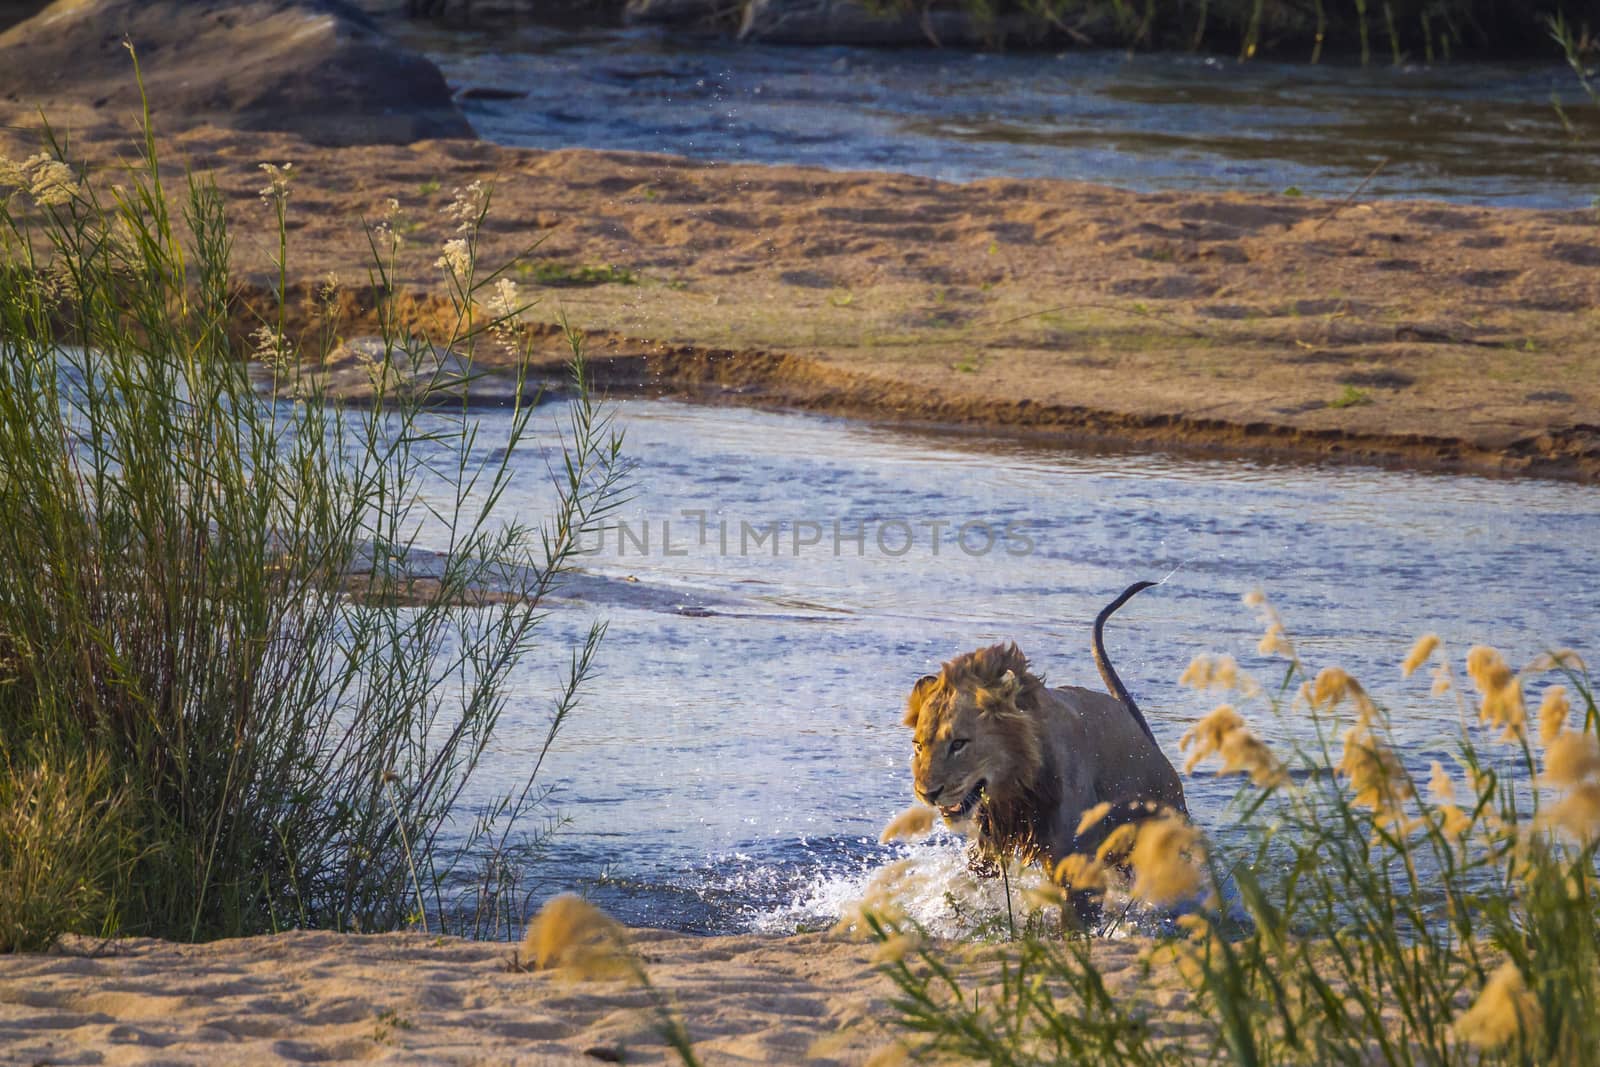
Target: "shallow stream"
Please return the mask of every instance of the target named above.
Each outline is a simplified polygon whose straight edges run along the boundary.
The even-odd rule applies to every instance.
[[[1249,62],[1214,57],[1091,52],[986,54],[928,49],[789,48],[667,36],[644,30],[567,31],[528,26],[479,32],[417,31],[411,43],[429,53],[456,86],[527,94],[516,99],[466,100],[467,115],[481,135],[498,143],[541,148],[577,147],[662,152],[704,159],[904,172],[957,181],[993,176],[1086,180],[1142,190],[1227,190],[1343,197],[1361,188],[1364,195],[1435,198],[1472,203],[1553,207],[1586,206],[1600,190],[1600,107],[1588,101],[1552,46],[1551,63],[1519,66],[1476,63],[1407,66]]]
[[[1582,485],[1120,454],[1095,455],[867,427],[833,419],[633,399],[617,406],[635,468],[633,498],[585,564],[591,574],[551,616],[548,641],[514,680],[506,722],[480,788],[508,785],[524,772],[543,737],[553,678],[564,657],[555,640],[576,638],[596,615],[610,620],[599,675],[545,767],[554,811],[567,820],[536,872],[535,895],[578,888],[629,922],[700,931],[785,930],[832,919],[897,850],[875,843],[882,825],[911,801],[903,698],[914,680],[954,654],[999,640],[1016,640],[1052,682],[1099,686],[1089,657],[1089,624],[1100,607],[1134,579],[1171,577],[1130,602],[1106,629],[1111,656],[1171,757],[1186,726],[1219,701],[1176,685],[1195,653],[1230,652],[1267,682],[1282,670],[1254,652],[1263,626],[1239,598],[1260,587],[1281,611],[1310,666],[1344,665],[1392,709],[1407,759],[1420,769],[1445,753],[1458,726],[1454,703],[1429,698],[1424,673],[1402,683],[1397,666],[1416,634],[1437,630],[1458,662],[1472,642],[1494,641],[1515,664],[1546,648],[1572,645],[1593,659],[1600,598],[1600,498]],[[930,877],[919,916],[936,928],[951,928],[944,878],[971,885],[957,840],[942,837],[913,850]],[[550,506],[546,458],[531,444],[512,458],[519,474],[505,505],[530,522]],[[1233,783],[1202,775],[1186,781],[1194,817],[1226,840]],[[1310,736],[1304,719],[1276,720],[1258,707],[1254,723],[1277,746]],[[485,413],[482,448],[489,449],[504,416]]]
[[[1052,682],[1099,685],[1089,658],[1089,624],[1100,607],[1134,579],[1171,577],[1124,608],[1107,630],[1111,655],[1171,757],[1185,728],[1218,701],[1176,685],[1197,652],[1231,652],[1267,682],[1282,670],[1254,653],[1262,625],[1239,597],[1260,587],[1282,612],[1309,665],[1344,665],[1393,709],[1406,756],[1419,770],[1445,753],[1459,721],[1454,703],[1428,698],[1426,677],[1401,682],[1397,665],[1417,633],[1437,630],[1458,660],[1475,641],[1497,642],[1514,662],[1559,645],[1595,654],[1593,621],[1600,612],[1599,502],[1590,488],[1563,484],[1057,450],[953,436],[917,435],[819,418],[634,400],[619,406],[636,472],[634,497],[550,622],[550,652],[521,671],[483,790],[517,782],[542,741],[562,639],[575,640],[596,615],[611,620],[599,677],[544,768],[563,827],[535,875],[534,896],[578,888],[628,922],[700,931],[785,930],[834,919],[898,850],[875,843],[880,827],[909,801],[909,738],[899,719],[909,684],[953,655],[996,640],[1016,640]],[[481,134],[504,144],[665,152],[706,159],[909,172],[958,181],[994,175],[1092,180],[1131,188],[1426,197],[1485,204],[1563,207],[1586,204],[1600,187],[1600,109],[1586,103],[1564,67],[1469,65],[1359,69],[1180,56],[1054,55],[742,46],[642,32],[528,29],[418,37],[454,84],[526,95],[465,103]],[[912,910],[935,930],[959,927],[943,889],[958,883],[989,910],[1004,906],[966,875],[960,843],[946,836],[911,849],[928,886]],[[1195,818],[1226,841],[1233,784],[1202,776],[1186,783]],[[544,457],[529,449],[508,504],[530,520],[549,508]],[[1254,725],[1274,745],[1309,737],[1305,720],[1274,720],[1258,707]],[[1569,137],[1552,103],[1553,93],[1583,134]]]

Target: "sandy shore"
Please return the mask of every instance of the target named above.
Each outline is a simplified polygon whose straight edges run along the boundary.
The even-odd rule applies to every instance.
[[[290,933],[195,946],[133,938],[104,946],[74,938],[58,954],[0,956],[0,1062],[24,1064],[277,1064],[351,1061],[430,1064],[566,1064],[679,1062],[663,1042],[649,993],[624,980],[577,981],[564,971],[521,972],[510,966],[514,946],[404,933],[371,936]],[[698,1055],[708,1064],[862,1064],[901,1036],[888,1007],[894,988],[875,963],[875,946],[820,935],[698,937],[642,930],[629,933],[651,981],[685,1023]],[[1137,942],[1105,942],[1095,952],[1112,988],[1142,997],[1158,1027],[1177,1038],[1187,1030],[1181,1011],[1187,999],[1170,968],[1145,976]],[[995,979],[998,949],[968,949],[957,971],[977,985]]]
[[[458,140],[353,148],[317,148],[290,136],[200,128],[170,137],[167,150],[175,182],[186,164],[213,176],[228,198],[245,298],[265,298],[275,249],[257,163],[292,161],[290,276],[301,324],[314,326],[314,293],[334,274],[345,292],[333,330],[346,337],[372,331],[365,219],[375,220],[390,197],[401,204],[399,277],[420,325],[436,322],[444,288],[435,260],[455,225],[444,213],[454,189],[482,179],[495,190],[482,248],[486,263],[523,252],[550,277],[610,264],[632,283],[541,285],[534,270],[512,274],[538,303],[528,316],[552,361],[564,352],[553,324],[562,315],[589,333],[599,379],[613,388],[786,407],[897,422],[1029,434],[1064,446],[1133,447],[1600,480],[1600,227],[1593,211],[1494,210],[1415,202],[1323,202],[1292,196],[1137,194],[1084,184],[997,179],[956,186],[913,177],[782,167],[708,165],[673,157],[577,150],[540,152]],[[133,155],[126,128],[83,108],[60,116],[77,154],[106,165]],[[32,149],[24,132],[7,131],[0,148],[14,156]]]

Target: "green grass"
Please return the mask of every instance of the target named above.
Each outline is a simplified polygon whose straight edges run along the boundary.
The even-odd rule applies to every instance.
[[[14,188],[0,205],[0,571],[0,708],[0,948],[41,947],[68,930],[201,939],[303,927],[370,931],[412,925],[477,934],[524,919],[515,873],[523,860],[510,827],[544,798],[536,760],[516,787],[481,809],[459,803],[500,724],[506,680],[542,637],[543,599],[571,562],[581,532],[616,502],[619,441],[584,390],[581,354],[573,344],[579,394],[559,442],[555,510],[537,525],[503,514],[498,502],[513,476],[509,456],[532,441],[531,409],[513,409],[502,440],[484,441],[465,405],[428,404],[428,389],[385,391],[343,409],[312,392],[296,405],[270,402],[253,385],[246,357],[257,356],[274,387],[292,384],[307,353],[285,334],[286,308],[258,323],[251,346],[241,343],[222,194],[199,178],[165,189],[147,116],[142,157],[102,185],[74,169],[54,141],[44,157],[0,174]],[[458,316],[447,336],[414,337],[398,319],[391,233],[371,231],[372,271],[387,355],[434,343],[465,354],[516,315],[500,274],[479,273],[473,254],[490,195],[475,189],[462,213],[465,255],[447,278]],[[540,647],[563,665],[542,744],[546,751],[576,704],[604,631],[597,624],[573,647]],[[275,171],[263,196],[276,215],[277,293],[288,292],[289,171]],[[424,526],[434,530],[436,587],[416,596],[411,570]],[[477,882],[479,907],[458,911],[455,886]],[[510,595],[488,604],[474,594],[489,586]]]
[[[519,275],[540,285],[554,287],[590,287],[610,284],[629,285],[638,285],[638,276],[627,268],[611,265],[576,265],[547,261],[538,263],[518,265],[517,271]]]
[[[125,796],[109,787],[106,761],[57,752],[44,759],[6,763],[0,770],[0,887],[0,952],[42,950],[66,932],[98,933],[110,927],[116,911],[115,884],[125,878],[136,859],[127,818],[130,809]]]
[[[1337,398],[1328,403],[1328,408],[1339,409],[1368,405],[1374,402],[1369,392],[1358,387],[1346,384]]]

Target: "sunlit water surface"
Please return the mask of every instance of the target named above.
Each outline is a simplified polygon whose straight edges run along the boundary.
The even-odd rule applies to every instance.
[[[1458,658],[1473,641],[1493,640],[1516,662],[1556,645],[1593,652],[1600,593],[1600,499],[1591,488],[1551,482],[1450,477],[1367,469],[1195,461],[1150,454],[1091,455],[871,428],[836,420],[659,401],[623,401],[617,409],[634,469],[632,498],[616,516],[630,536],[589,540],[588,571],[615,580],[555,608],[543,647],[513,677],[505,723],[476,789],[481,798],[519,780],[540,747],[563,651],[597,616],[610,620],[598,675],[543,768],[553,811],[566,820],[528,883],[536,898],[565,889],[584,892],[628,922],[699,931],[784,930],[833,920],[901,849],[875,843],[882,825],[909,802],[909,737],[899,720],[910,683],[956,653],[998,640],[1016,640],[1051,682],[1099,686],[1089,657],[1089,623],[1102,605],[1133,579],[1172,577],[1129,603],[1108,628],[1109,652],[1170,756],[1185,728],[1216,702],[1175,681],[1195,653],[1230,652],[1268,681],[1282,668],[1255,655],[1261,624],[1239,598],[1260,587],[1281,611],[1309,665],[1344,665],[1392,708],[1406,759],[1419,771],[1447,751],[1458,728],[1454,704],[1428,698],[1426,677],[1401,681],[1397,665],[1417,633],[1436,630]],[[927,880],[912,910],[936,929],[954,928],[946,884],[994,909],[1001,898],[966,875],[959,841],[940,837],[911,850]],[[549,512],[548,435],[511,456],[517,473],[504,505],[529,522]],[[1193,816],[1227,842],[1234,783],[1201,775],[1186,782]],[[1308,720],[1255,714],[1255,726],[1275,746],[1310,739]],[[485,413],[478,458],[490,458],[506,417]],[[546,430],[559,413],[552,406],[537,419]],[[755,542],[776,521],[778,537]]]
[[[770,47],[628,30],[567,31],[529,26],[467,32],[419,31],[413,43],[437,61],[453,84],[525,93],[521,99],[466,100],[467,116],[482,135],[498,143],[539,148],[580,147],[662,152],[704,159],[905,172],[958,181],[993,175],[1086,180],[1139,189],[1220,189],[1342,197],[1354,193],[1545,207],[1586,206],[1600,187],[1600,115],[1553,49],[1550,63],[1518,66],[1475,63],[1369,67],[1108,52],[978,54],[955,50]]]

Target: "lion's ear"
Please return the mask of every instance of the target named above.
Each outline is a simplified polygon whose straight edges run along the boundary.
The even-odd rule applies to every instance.
[[[990,687],[978,689],[975,694],[975,701],[981,712],[990,713],[1015,709],[1015,699],[1023,685],[1012,670],[1008,670]]]
[[[908,699],[907,708],[903,721],[905,726],[914,728],[919,720],[923,704],[939,679],[936,675],[929,674],[922,677],[915,684]]]

